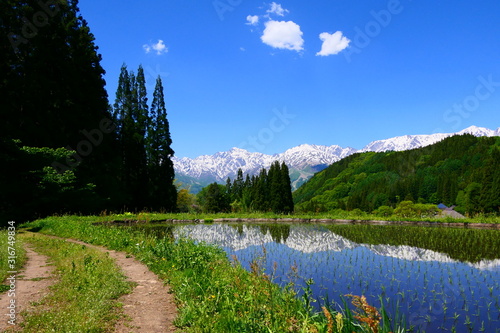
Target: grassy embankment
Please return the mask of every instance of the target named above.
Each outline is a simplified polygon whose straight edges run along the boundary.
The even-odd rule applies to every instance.
[[[226,218],[259,219],[275,219],[284,218],[307,219],[330,219],[334,220],[379,221],[393,221],[426,222],[449,223],[477,223],[500,224],[500,216],[480,214],[474,217],[470,217],[458,219],[447,216],[425,217],[402,217],[394,215],[384,217],[374,214],[365,213],[360,211],[347,211],[337,210],[329,213],[309,213],[281,214],[256,212],[252,213],[217,213],[213,214],[205,213],[179,213],[173,214],[149,213],[137,214],[127,213],[115,215],[108,215],[99,217],[99,221],[105,222],[116,220],[126,221],[128,220],[133,221],[137,220],[147,222],[161,220],[204,220],[209,223],[215,219]]]
[[[230,262],[222,250],[211,245],[197,244],[189,240],[157,239],[145,236],[143,232],[92,224],[96,222],[128,219],[145,220],[166,218],[166,215],[141,215],[123,214],[103,217],[53,217],[29,223],[26,227],[43,233],[65,237],[71,237],[91,243],[134,254],[171,286],[178,302],[179,314],[174,324],[188,332],[358,332],[393,332],[383,310],[380,315],[360,299],[356,299],[356,313],[351,312],[345,303],[340,313],[330,309],[324,309],[323,313],[314,313],[309,300],[297,298],[292,286],[282,289],[270,282],[270,277],[255,262],[252,272],[248,272],[239,265]],[[176,219],[186,218],[175,214]]]

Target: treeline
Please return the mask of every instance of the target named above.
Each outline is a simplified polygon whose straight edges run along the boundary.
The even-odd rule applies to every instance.
[[[381,206],[396,207],[401,201],[410,201],[418,203],[457,205],[456,210],[469,215],[480,213],[500,213],[500,137],[475,137],[471,135],[462,135],[448,138],[433,145],[408,151],[396,152],[354,154],[334,164],[318,173],[294,193],[296,210],[304,212],[323,212],[338,209],[348,210],[359,209],[366,212],[372,212]]]
[[[258,175],[249,176],[248,174],[244,177],[242,170],[238,170],[236,178],[232,181],[229,177],[225,185],[214,183],[204,188],[197,196],[198,203],[204,212],[208,212],[212,213],[219,212],[256,212],[254,211],[281,213],[288,214],[294,212],[294,207],[289,173],[289,169],[284,162],[280,164],[277,160],[271,166],[268,172],[264,167]]]
[[[29,0],[5,0],[0,3],[0,69],[2,75],[0,82],[0,94],[3,98],[0,127],[0,158],[2,165],[0,176],[0,226],[9,220],[23,221],[56,213],[98,213],[105,210],[141,209],[145,208],[175,210],[175,196],[169,157],[173,154],[166,118],[161,82],[157,83],[154,100],[148,111],[142,68],[135,76],[130,73],[121,81],[114,108],[109,105],[103,77],[105,72],[100,64],[101,58],[87,23],[79,13],[78,0],[47,1]]]

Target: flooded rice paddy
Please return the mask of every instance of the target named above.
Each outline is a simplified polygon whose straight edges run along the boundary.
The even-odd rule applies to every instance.
[[[383,303],[391,318],[403,317],[408,324],[418,330],[428,332],[500,332],[500,232],[496,230],[478,230],[432,227],[347,225],[221,224],[197,224],[193,225],[175,225],[147,227],[148,231],[159,237],[188,237],[196,240],[221,246],[233,261],[235,257],[248,270],[252,262],[258,263],[274,282],[284,286],[292,281],[300,294],[308,284],[317,308],[327,303],[338,309],[343,302],[343,294],[365,295],[369,303],[378,307]]]

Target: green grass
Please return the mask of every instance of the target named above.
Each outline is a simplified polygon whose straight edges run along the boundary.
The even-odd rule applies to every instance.
[[[67,242],[63,240],[49,238],[43,235],[31,234],[19,235],[25,243],[32,244],[35,251],[48,256],[55,267],[56,282],[50,289],[49,294],[36,304],[33,312],[23,313],[24,320],[21,324],[24,332],[112,332],[115,323],[119,317],[119,308],[118,297],[129,292],[131,287],[111,258],[106,254],[88,247]]]
[[[238,264],[232,264],[221,249],[211,245],[196,243],[190,240],[158,239],[146,236],[142,231],[93,224],[99,222],[124,219],[144,219],[145,215],[141,217],[130,214],[95,217],[53,217],[29,223],[26,227],[40,232],[65,237],[70,237],[134,254],[171,286],[178,304],[179,314],[174,323],[184,332],[337,332],[336,320],[342,322],[341,332],[370,332],[367,327],[363,328],[346,306],[342,315],[330,310],[315,314],[310,306],[310,300],[306,298],[297,298],[291,284],[285,290],[272,283],[271,277],[262,270],[257,263],[253,263],[251,272],[246,271]],[[157,214],[147,214],[153,220],[165,218],[173,215]],[[384,333],[391,331],[388,324],[378,332]],[[175,215],[177,219],[186,218]]]
[[[0,284],[0,293],[10,289],[9,285],[5,282],[7,277],[11,274],[7,273],[10,271],[19,271],[23,266],[26,261],[26,253],[22,245],[22,240],[17,236],[16,232],[15,237],[11,230],[11,239],[9,240],[9,230],[0,230]],[[12,246],[15,250],[15,258],[9,258],[9,251],[12,251]],[[11,243],[14,239],[15,243]],[[9,266],[13,263],[13,267]],[[13,262],[8,260],[15,260]]]

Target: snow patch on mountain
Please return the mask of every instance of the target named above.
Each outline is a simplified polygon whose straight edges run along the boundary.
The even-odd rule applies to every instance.
[[[456,133],[438,133],[426,135],[405,135],[382,140],[373,141],[360,150],[348,147],[344,148],[337,145],[328,146],[304,144],[291,148],[280,154],[270,155],[256,152],[252,152],[239,148],[234,148],[225,152],[219,152],[213,155],[203,155],[193,159],[185,157],[181,158],[173,157],[174,168],[177,176],[189,179],[204,180],[207,184],[214,181],[222,183],[229,177],[233,179],[237,173],[238,169],[242,169],[243,173],[252,175],[256,174],[263,168],[269,168],[274,161],[285,162],[293,175],[292,184],[294,188],[298,187],[316,172],[352,154],[359,152],[369,152],[402,151],[424,147],[438,142],[453,135],[471,134],[478,137],[487,136],[500,136],[500,128],[493,130],[481,127],[472,126]]]
[[[475,126],[471,126],[457,133],[438,133],[427,135],[407,135],[381,140],[374,141],[370,143],[358,152],[366,152],[371,151],[375,152],[396,151],[401,151],[414,149],[423,147],[434,144],[448,137],[456,135],[470,134],[479,137],[488,136],[486,137],[500,136],[500,128],[493,130]]]
[[[285,162],[290,169],[302,170],[308,167],[320,165],[329,165],[357,151],[352,148],[343,148],[337,145],[331,146],[324,146],[303,144],[299,146],[292,148],[280,154],[268,155],[256,152],[249,152],[243,149],[237,148],[233,148],[226,152],[219,152],[213,155],[203,155],[193,159],[187,158],[173,158],[174,165],[176,173],[190,176],[196,178],[201,178],[211,176],[217,181],[224,181],[229,177],[233,178],[236,174],[237,170],[241,168],[244,174],[256,174],[263,168],[269,168],[274,161]]]

